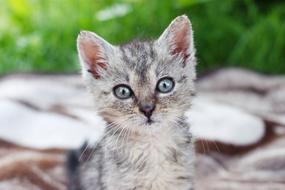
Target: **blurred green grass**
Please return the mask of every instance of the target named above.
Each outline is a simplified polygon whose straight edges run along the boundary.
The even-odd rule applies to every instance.
[[[0,0],[0,75],[16,72],[76,72],[80,70],[76,54],[76,37],[81,29],[94,31],[112,43],[116,44],[125,43],[135,37],[146,39],[158,37],[173,18],[182,14],[187,14],[191,20],[193,25],[196,45],[198,52],[199,64],[198,68],[200,72],[204,72],[223,67],[233,66],[246,68],[269,74],[278,74],[285,73],[285,0],[266,1],[242,0],[167,0],[163,1],[157,0],[148,1],[140,0],[51,0],[47,1],[41,0]],[[117,16],[113,17],[118,8],[124,9],[121,13],[117,11]]]

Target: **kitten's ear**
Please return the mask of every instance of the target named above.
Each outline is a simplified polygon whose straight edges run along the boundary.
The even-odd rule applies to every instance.
[[[83,71],[83,73],[90,72],[93,76],[93,77],[97,79],[100,78],[100,71],[107,69],[110,59],[110,58],[114,53],[114,47],[106,41],[94,33],[86,31],[81,31],[77,39],[77,47],[79,56]]]
[[[158,46],[161,48],[166,48],[168,53],[175,55],[177,54],[181,55],[185,62],[188,57],[189,57],[191,53],[195,53],[194,46],[193,35],[192,26],[190,21],[186,15],[182,15],[175,18],[167,28],[162,34],[157,41]]]

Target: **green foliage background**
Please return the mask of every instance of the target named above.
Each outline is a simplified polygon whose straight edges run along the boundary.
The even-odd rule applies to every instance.
[[[147,39],[158,37],[173,18],[182,14],[187,14],[192,22],[195,34],[195,40],[198,51],[199,65],[198,69],[203,72],[218,68],[231,66],[247,68],[270,74],[280,74],[285,73],[285,0],[255,0],[151,0],[147,1],[141,0],[26,0],[0,0],[0,75],[15,72],[74,72],[79,70],[75,43],[77,35],[81,29],[94,31],[112,43],[117,44],[126,42],[135,37]],[[98,20],[97,12],[106,9],[115,4],[123,4],[131,7],[131,11],[125,15],[102,21]]]

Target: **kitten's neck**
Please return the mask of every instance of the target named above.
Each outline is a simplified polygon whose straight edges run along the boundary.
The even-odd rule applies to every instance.
[[[165,124],[165,126],[159,126],[159,129],[147,130],[143,132],[130,131],[123,128],[124,127],[116,129],[112,128],[107,128],[105,133],[104,138],[105,143],[109,148],[119,150],[117,149],[122,149],[136,147],[132,145],[134,145],[142,143],[150,145],[156,143],[161,144],[167,146],[177,146],[174,144],[180,144],[185,142],[190,143],[191,139],[191,136],[189,132],[189,124],[183,119],[178,122],[171,124]]]
[[[144,134],[136,133],[132,133],[127,136],[122,135],[123,132],[119,132],[114,135],[107,133],[105,137],[101,143],[103,151],[107,158],[113,158],[110,160],[120,167],[132,168],[132,170],[139,171],[143,171],[144,175],[157,176],[162,177],[165,175],[158,170],[149,168],[162,167],[165,173],[174,172],[171,168],[176,167],[182,169],[182,173],[191,171],[190,167],[192,162],[189,158],[193,158],[193,147],[192,138],[187,123],[183,122],[177,126],[177,124],[163,128],[155,133]]]

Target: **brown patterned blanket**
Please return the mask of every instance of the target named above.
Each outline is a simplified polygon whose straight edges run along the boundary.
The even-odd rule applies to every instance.
[[[71,141],[63,141],[61,136],[55,136],[54,131],[44,131],[46,126],[54,125],[50,121],[62,121],[57,127],[60,135],[60,128],[66,125],[73,129],[73,125],[78,126],[87,121],[86,110],[92,111],[90,101],[83,92],[85,91],[78,76],[65,76],[16,75],[4,77],[0,80],[0,139],[0,186],[0,190],[66,190],[65,155],[67,150],[83,143],[75,138],[71,129],[69,133]],[[285,77],[268,77],[247,71],[235,69],[217,71],[198,80],[198,92],[197,97],[202,97],[213,102],[235,108],[260,120],[264,127],[264,132],[261,137],[254,141],[245,143],[237,143],[233,141],[214,137],[209,139],[198,137],[196,142],[197,156],[196,162],[197,174],[196,185],[198,190],[285,190]],[[250,133],[255,133],[250,129],[254,126],[246,126],[245,130],[236,133],[236,137],[242,137]],[[219,131],[218,124],[215,129]]]

